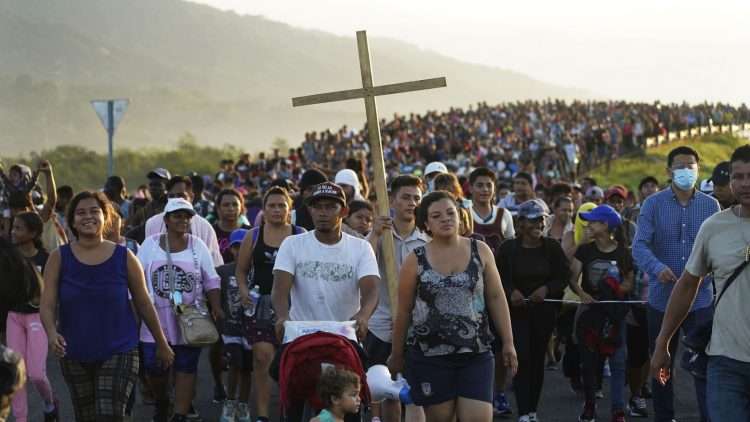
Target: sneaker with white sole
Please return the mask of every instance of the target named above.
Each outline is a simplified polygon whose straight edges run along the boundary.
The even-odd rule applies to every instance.
[[[508,401],[505,394],[496,394],[493,403],[493,414],[497,416],[510,415],[512,414],[512,410]]]
[[[596,404],[594,401],[590,402],[586,401],[584,405],[582,413],[579,417],[578,422],[595,422],[596,418]]]
[[[634,396],[629,400],[628,411],[628,415],[635,417],[648,417],[649,415],[647,406],[646,399],[638,396]]]
[[[221,414],[219,422],[237,422],[236,416],[237,412],[236,405],[237,407],[236,401],[232,400],[225,400],[223,405]]]
[[[252,422],[249,407],[247,403],[241,403],[237,406],[236,415],[236,422]]]
[[[530,412],[528,416],[529,416],[529,422],[538,422],[537,413],[535,412]]]
[[[530,422],[530,419],[528,415],[523,415],[519,417],[518,422]]]

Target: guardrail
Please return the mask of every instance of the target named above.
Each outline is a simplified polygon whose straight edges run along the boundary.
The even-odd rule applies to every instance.
[[[750,129],[750,124],[746,123],[735,125],[714,125],[694,127],[685,130],[669,132],[665,135],[661,135],[646,138],[646,147],[649,148],[671,142],[677,140],[688,139],[708,134],[721,133],[728,133],[730,134]]]

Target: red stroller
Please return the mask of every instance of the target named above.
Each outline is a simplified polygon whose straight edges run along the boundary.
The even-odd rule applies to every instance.
[[[279,370],[279,380],[280,402],[282,413],[289,420],[301,418],[302,414],[293,418],[295,404],[305,403],[317,413],[323,407],[322,402],[317,393],[317,385],[321,370],[321,365],[328,364],[349,369],[359,375],[361,382],[361,389],[360,396],[364,408],[370,402],[370,395],[367,384],[365,373],[358,350],[348,338],[339,335],[325,332],[317,332],[299,337],[286,345],[281,355]]]

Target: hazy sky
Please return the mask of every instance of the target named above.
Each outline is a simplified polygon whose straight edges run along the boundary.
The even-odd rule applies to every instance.
[[[750,0],[697,1],[693,0],[631,0],[627,1],[559,0],[530,1],[470,0],[453,1],[441,0],[193,0],[242,14],[260,15],[296,26],[353,37],[356,30],[367,29],[368,35],[394,38],[462,60],[505,68],[523,73],[544,81],[587,89],[606,97],[647,100],[658,99],[676,101],[722,100],[737,103],[750,101]]]

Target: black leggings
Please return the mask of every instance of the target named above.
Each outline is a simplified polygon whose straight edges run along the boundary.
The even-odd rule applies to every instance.
[[[511,307],[511,314],[514,342],[518,357],[518,371],[513,380],[513,386],[516,395],[519,415],[523,415],[537,411],[537,406],[541,395],[544,379],[546,350],[554,328],[556,320],[557,306],[553,304],[530,304],[523,307]]]
[[[649,359],[649,348],[648,323],[645,306],[633,306],[631,309],[634,317],[638,325],[633,325],[627,324],[626,332],[627,338],[627,367],[633,369],[642,368]]]

